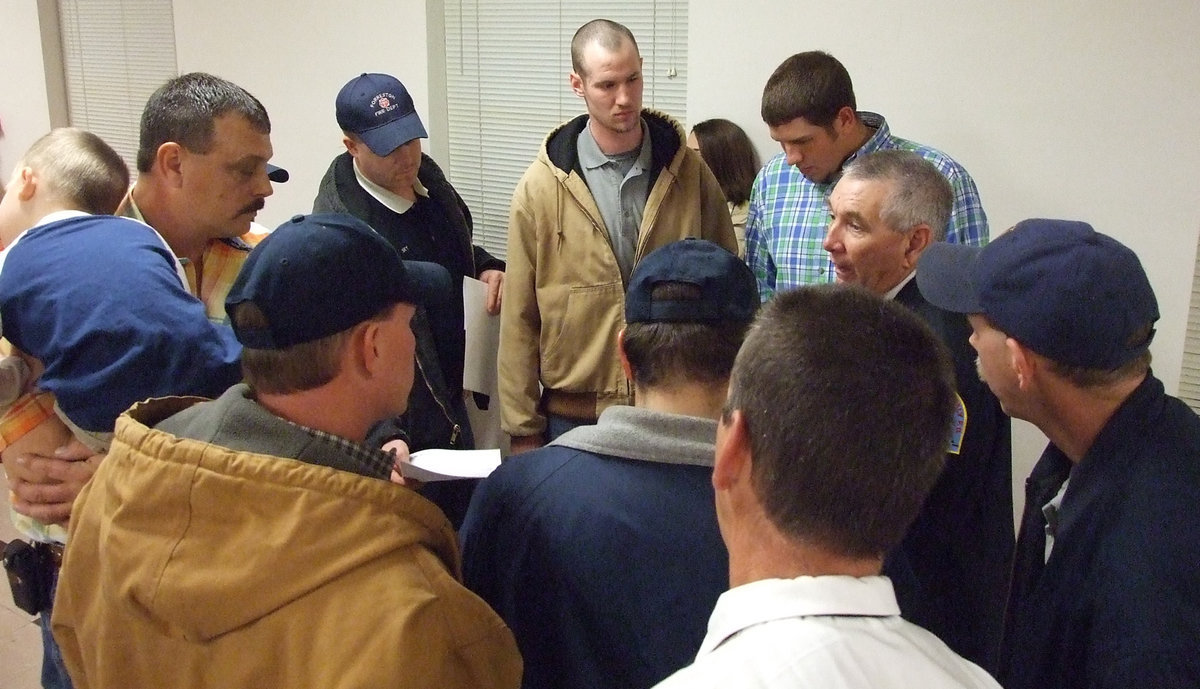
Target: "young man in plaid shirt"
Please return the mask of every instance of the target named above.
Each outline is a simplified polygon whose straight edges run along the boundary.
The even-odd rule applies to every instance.
[[[884,118],[878,114],[858,111],[851,80],[844,66],[828,53],[814,51],[795,54],[783,62],[767,81],[760,111],[773,139],[780,142],[783,152],[773,157],[759,173],[752,191],[746,229],[746,258],[758,281],[760,296],[764,301],[778,291],[802,285],[835,281],[833,266],[822,244],[829,218],[827,200],[847,161],[878,150],[897,149],[912,150],[934,164],[950,183],[954,194],[954,205],[946,233],[946,242],[983,246],[988,240],[987,220],[975,184],[966,169],[938,150],[893,136]]]

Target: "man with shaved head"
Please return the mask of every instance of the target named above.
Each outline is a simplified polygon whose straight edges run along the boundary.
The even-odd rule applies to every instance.
[[[515,190],[510,212],[505,293],[502,305],[499,362],[499,392],[503,429],[511,436],[513,453],[541,446],[574,426],[594,423],[604,407],[631,402],[632,390],[622,371],[615,344],[624,322],[623,302],[629,277],[639,260],[654,249],[687,237],[706,238],[735,253],[737,246],[728,211],[718,183],[696,152],[687,148],[684,129],[666,114],[643,108],[642,58],[630,29],[609,20],[597,19],[583,25],[572,40],[571,90],[584,101],[588,112],[554,128]]]

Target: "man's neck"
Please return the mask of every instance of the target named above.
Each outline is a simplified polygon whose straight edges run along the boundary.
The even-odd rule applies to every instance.
[[[188,226],[172,212],[161,189],[140,177],[131,191],[131,197],[144,221],[160,234],[177,257],[191,261],[196,266],[197,274],[202,264],[204,251],[207,246],[207,239],[190,232]]]
[[[727,394],[727,381],[716,385],[697,383],[689,383],[681,385],[665,385],[646,387],[635,386],[635,407],[666,413],[712,419],[719,419]]]
[[[353,404],[332,403],[337,396],[330,394],[336,385],[336,380],[323,386],[305,391],[283,394],[273,394],[255,393],[255,399],[260,405],[276,416],[306,427],[326,432],[357,443],[364,443],[369,426],[358,418],[357,409]]]
[[[1083,389],[1060,379],[1048,392],[1048,403],[1042,407],[1041,419],[1032,420],[1054,445],[1066,455],[1073,464],[1078,464],[1085,456],[1113,415],[1144,380],[1144,375],[1098,389]]]
[[[352,158],[352,166],[356,180],[361,188],[393,211],[401,212],[397,209],[392,207],[394,203],[390,202],[389,196],[397,197],[404,200],[409,204],[415,204],[418,193],[415,184],[394,188],[386,187],[367,177],[363,172],[356,159]]]
[[[643,135],[643,129],[639,119],[639,126],[627,132],[619,133],[602,127],[594,126],[593,121],[589,119],[588,128],[599,149],[606,155],[614,155],[629,152],[641,146]]]
[[[878,131],[868,126],[860,119],[856,119],[855,123],[847,134],[848,139],[849,149],[845,151],[845,155],[848,157],[862,148],[871,137]]]
[[[863,577],[879,575],[882,569],[882,558],[861,558],[836,554],[814,543],[802,543],[785,536],[760,512],[753,524],[742,524],[740,528],[724,530],[730,558],[730,586],[734,587],[766,579],[790,579],[802,576],[829,576],[833,575]]]
[[[855,122],[848,131],[842,134],[839,138],[844,144],[841,150],[842,156],[842,162],[839,168],[839,174],[848,159],[860,150],[866,143],[876,132],[877,130],[867,126],[860,118],[856,118]]]
[[[894,300],[898,295],[911,280],[915,278],[915,269],[911,269],[897,280],[880,295],[884,300]]]

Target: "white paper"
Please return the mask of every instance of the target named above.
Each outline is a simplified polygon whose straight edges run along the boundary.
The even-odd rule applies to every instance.
[[[463,290],[465,337],[465,348],[463,385],[466,390],[489,394],[496,389],[497,365],[497,357],[500,329],[500,316],[488,314],[486,309],[488,284],[473,278],[464,277]]]
[[[428,449],[411,454],[409,462],[400,462],[401,472],[404,477],[429,482],[469,478],[483,478],[489,475],[500,465],[501,454],[499,449],[471,450]]]

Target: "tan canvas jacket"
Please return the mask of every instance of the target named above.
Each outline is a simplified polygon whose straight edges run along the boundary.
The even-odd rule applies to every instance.
[[[233,450],[156,431],[151,425],[196,402],[174,398],[141,403],[118,420],[113,448],[76,503],[53,615],[53,630],[77,689],[144,687],[277,687],[325,689],[337,687],[518,687],[522,664],[511,634],[494,611],[460,584],[460,562],[454,533],[438,508],[414,492],[389,482],[302,461]],[[241,404],[228,393],[207,407],[216,423],[241,423],[236,432],[290,433],[260,418],[238,420]]]
[[[538,156],[517,185],[511,206],[499,357],[499,392],[503,431],[518,437],[542,433],[546,425],[539,384],[546,389],[546,404],[554,413],[594,419],[606,406],[631,403],[631,389],[622,372],[616,349],[616,336],[624,325],[624,282],[601,214],[577,166],[576,139],[588,119],[585,114],[565,123],[549,134]],[[714,176],[696,152],[687,148],[685,131],[665,114],[644,110],[652,145],[652,181],[639,232],[635,262],[657,247],[688,237],[704,237],[734,252],[738,251],[726,202]]]

